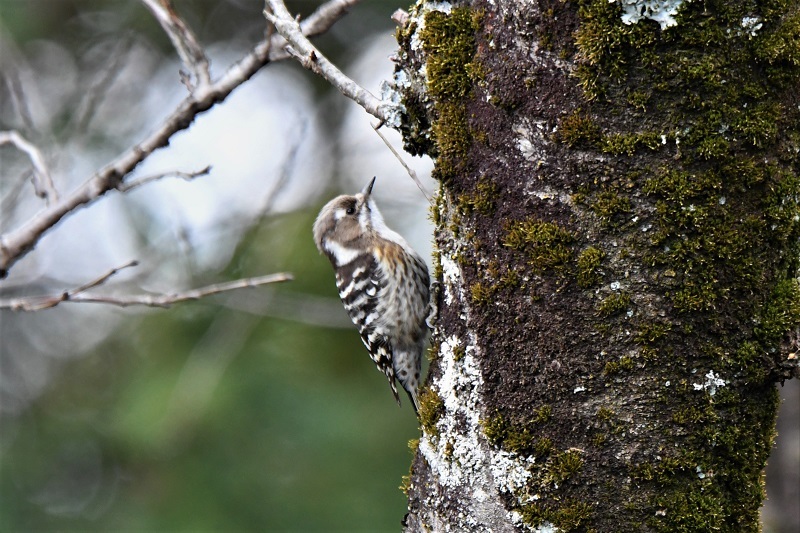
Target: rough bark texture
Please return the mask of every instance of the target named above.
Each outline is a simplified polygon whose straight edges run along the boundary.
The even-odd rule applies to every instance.
[[[404,134],[409,151],[434,155],[441,188],[433,214],[437,227],[437,276],[443,284],[429,379],[420,399],[423,430],[407,486],[409,498],[408,531],[757,531],[763,494],[762,471],[773,441],[778,381],[797,376],[797,345],[800,305],[798,274],[800,227],[800,6],[797,0],[648,2],[595,0],[475,0],[470,3],[418,3],[398,35],[400,46],[396,84],[407,110]]]

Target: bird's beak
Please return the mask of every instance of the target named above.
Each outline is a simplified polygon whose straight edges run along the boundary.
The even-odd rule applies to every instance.
[[[376,177],[373,177],[371,181],[364,188],[361,192],[365,197],[369,197],[371,195],[372,189],[376,180]]]

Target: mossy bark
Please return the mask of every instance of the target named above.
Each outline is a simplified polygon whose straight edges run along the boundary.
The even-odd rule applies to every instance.
[[[421,411],[423,429],[408,485],[407,531],[758,531],[764,466],[772,444],[778,399],[775,382],[798,376],[797,347],[800,327],[800,3],[796,0],[684,1],[665,19],[623,20],[623,5],[605,0],[476,0],[468,4],[418,3],[399,35],[398,85],[407,109],[404,133],[408,151],[433,155],[441,186],[433,215],[436,222],[437,277],[443,284],[430,373]]]

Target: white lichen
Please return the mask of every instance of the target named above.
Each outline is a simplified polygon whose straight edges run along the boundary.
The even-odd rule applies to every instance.
[[[544,522],[532,531],[535,533],[556,533],[562,531],[550,522]]]
[[[523,459],[515,454],[501,450],[493,454],[492,453],[490,469],[494,479],[504,479],[507,483],[499,487],[502,492],[514,494],[526,485],[531,476],[529,468],[536,460],[532,457]]]
[[[751,38],[755,37],[757,33],[763,26],[760,17],[744,17],[741,22],[741,26],[743,30],[743,33],[747,35]]]
[[[689,2],[692,0],[609,0],[609,2],[618,2],[622,7],[623,13],[621,18],[623,22],[628,25],[636,23],[643,19],[649,19],[658,22],[662,30],[677,25],[675,17],[680,7],[685,1]]]
[[[714,396],[718,388],[726,386],[728,382],[722,379],[711,369],[705,376],[705,381],[701,383],[693,383],[693,387],[695,391],[706,390],[712,396]]]
[[[454,292],[454,288],[462,286],[460,269],[456,261],[451,259],[447,254],[442,253],[440,258],[442,267],[442,271],[444,290],[444,303],[449,306],[453,304],[455,295]]]
[[[403,87],[403,81],[408,84],[407,77],[404,72],[399,71],[403,76],[395,76],[395,82],[390,82],[383,80],[380,85],[380,97],[382,101],[380,107],[383,109],[385,118],[384,121],[387,126],[396,129],[400,127],[403,115],[406,113],[406,109],[402,102],[402,96],[398,89]]]

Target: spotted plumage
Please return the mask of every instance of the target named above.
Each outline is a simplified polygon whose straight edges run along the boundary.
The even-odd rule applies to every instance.
[[[417,411],[418,405],[416,393],[419,384],[421,363],[427,331],[426,323],[429,301],[429,276],[426,264],[401,236],[387,227],[371,196],[374,178],[361,192],[353,196],[345,195],[335,198],[323,207],[314,225],[313,231],[317,248],[330,259],[335,271],[337,288],[345,309],[360,333],[361,338],[377,368],[386,375],[395,399],[400,403],[395,381],[399,380]]]

